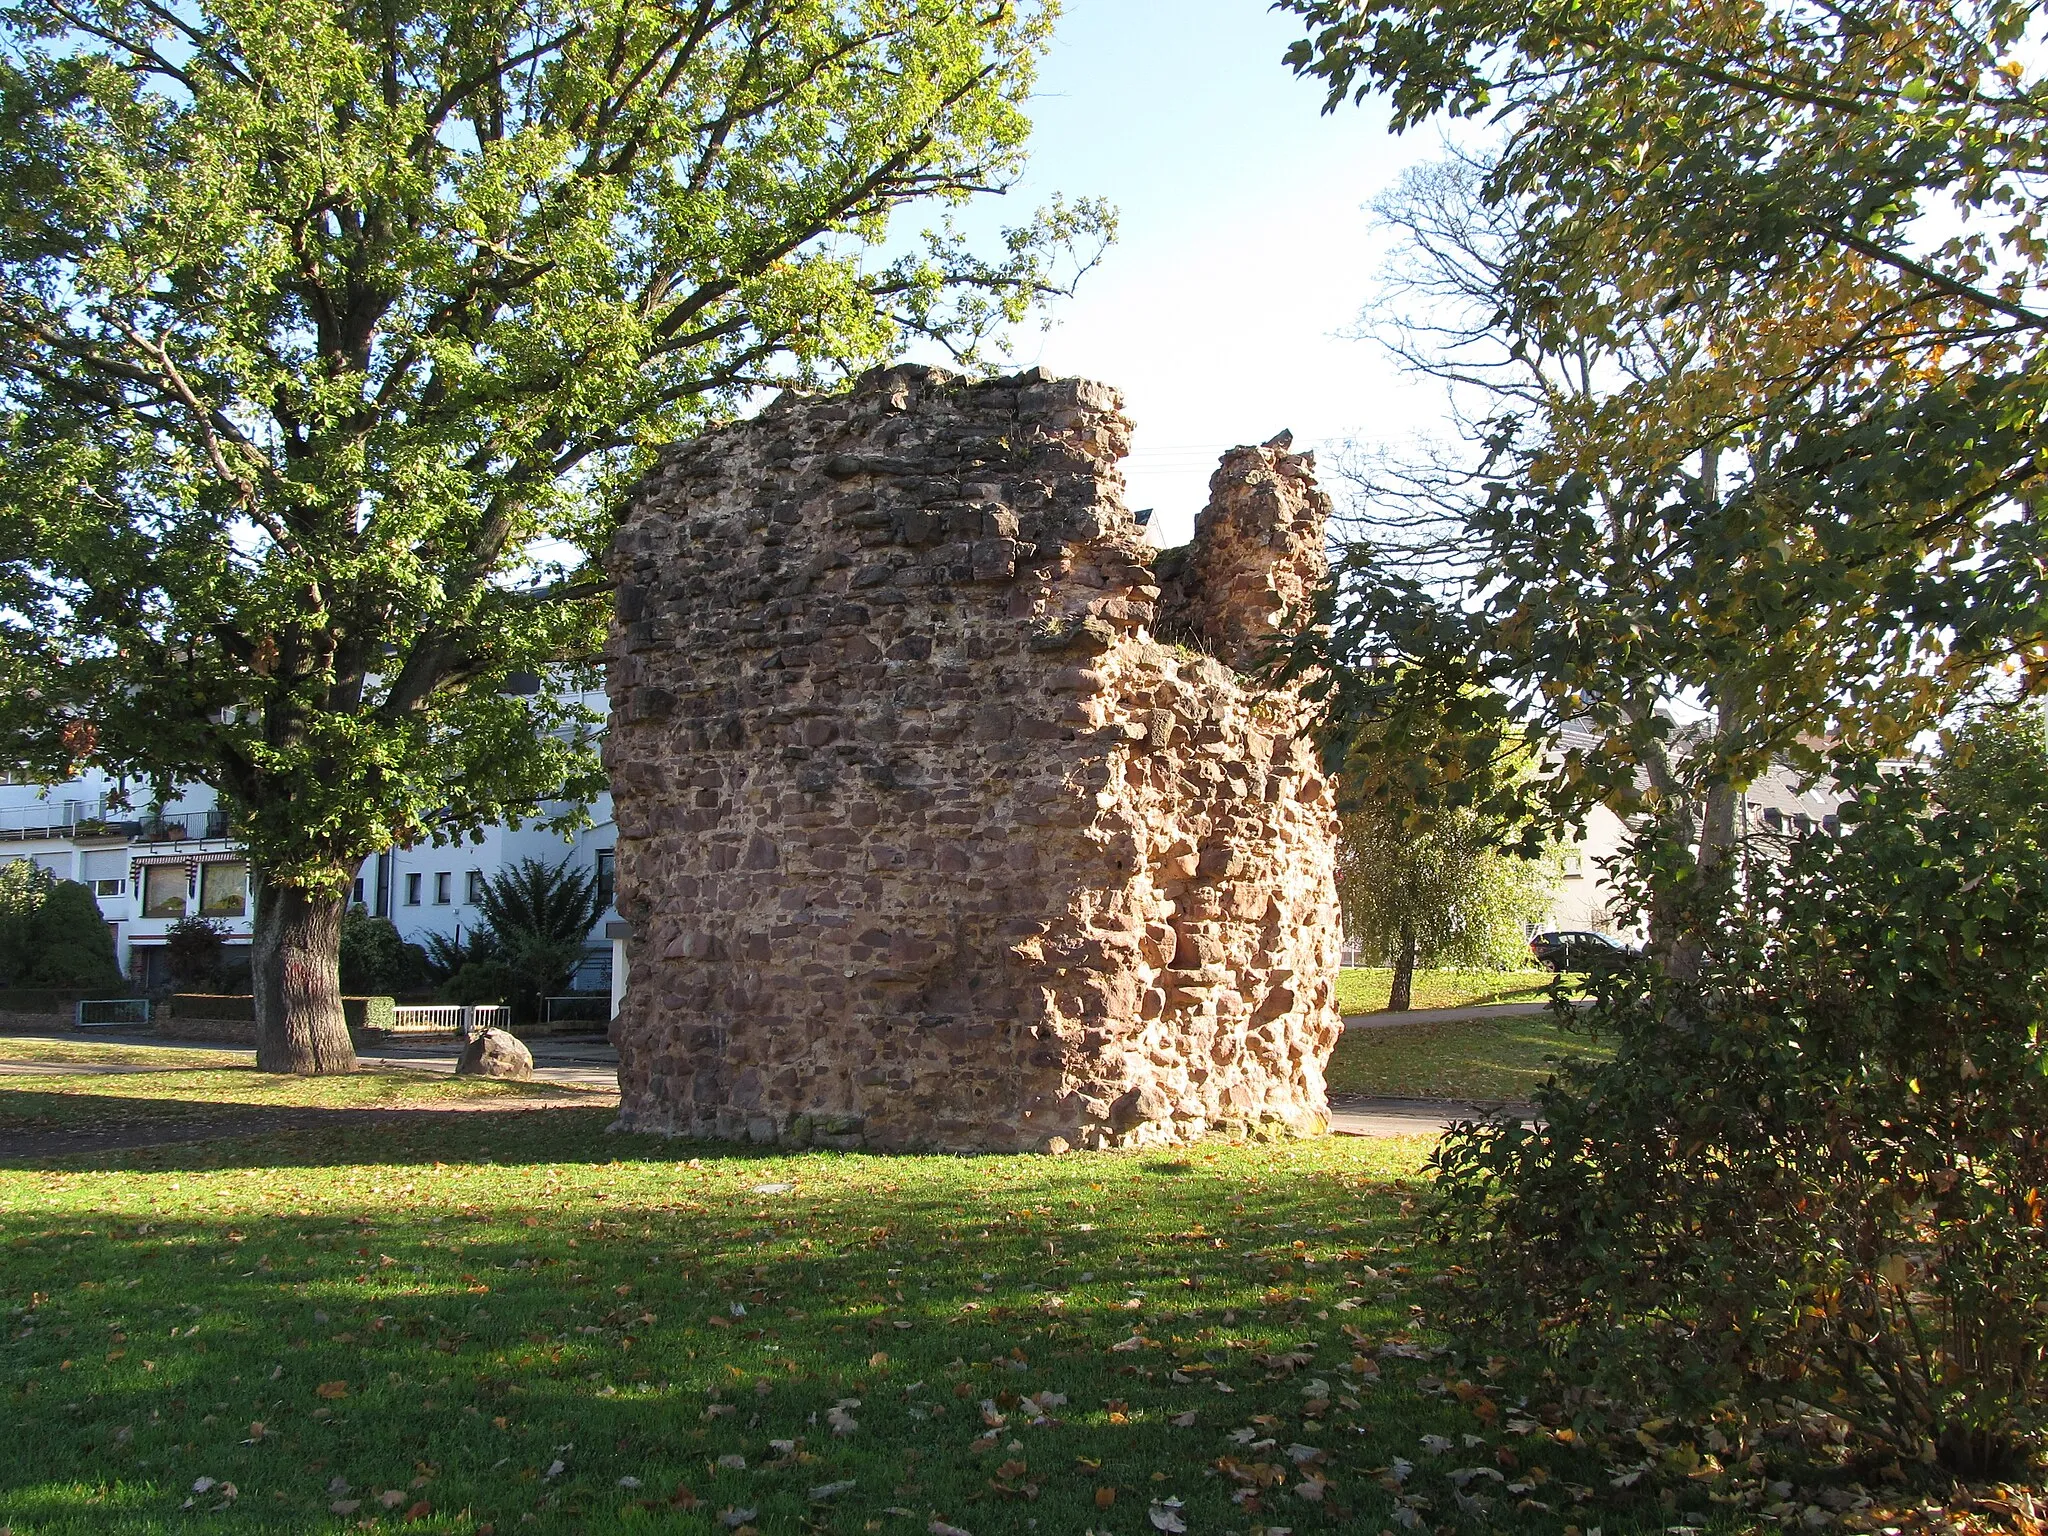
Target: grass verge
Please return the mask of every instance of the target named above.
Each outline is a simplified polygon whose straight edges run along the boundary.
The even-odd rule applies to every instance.
[[[1546,1058],[1572,1054],[1601,1058],[1611,1054],[1611,1046],[1562,1029],[1545,1013],[1449,1021],[1420,1022],[1345,1030],[1325,1071],[1330,1093],[1523,1102],[1555,1068]]]
[[[1412,1007],[1419,1009],[1447,1008],[1506,1002],[1543,1001],[1554,976],[1547,970],[1508,971],[1447,969],[1417,970],[1412,981]],[[1347,967],[1338,972],[1337,1001],[1341,1014],[1378,1012],[1387,1006],[1392,970],[1384,967]]]

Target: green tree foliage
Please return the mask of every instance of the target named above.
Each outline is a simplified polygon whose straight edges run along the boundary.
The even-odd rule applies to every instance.
[[[441,993],[454,1003],[507,1002],[521,1021],[539,1018],[543,998],[563,992],[584,951],[601,908],[594,878],[563,864],[551,865],[527,859],[487,881],[479,906],[484,921],[465,941],[436,935],[428,948],[433,964],[446,976]]]
[[[1507,967],[1526,962],[1525,925],[1540,920],[1547,911],[1558,868],[1551,851],[1532,823],[1505,818],[1473,800],[1473,787],[1524,777],[1531,771],[1527,755],[1500,754],[1496,738],[1482,733],[1459,736],[1450,718],[1440,718],[1427,755],[1409,755],[1377,729],[1355,731],[1340,782],[1340,834],[1336,874],[1346,932],[1389,958],[1393,967],[1389,1010],[1404,1011],[1410,1006],[1413,973],[1417,963]]]
[[[0,865],[0,982],[10,985],[21,984],[18,978],[25,973],[30,952],[33,925],[52,877],[30,860],[13,860]]]
[[[1556,874],[1553,860],[1526,858],[1508,846],[1507,828],[1501,822],[1469,809],[1446,810],[1426,821],[1383,802],[1342,814],[1336,880],[1347,936],[1361,938],[1369,949],[1390,958],[1394,971],[1389,1008],[1398,1012],[1410,1006],[1413,973],[1417,964],[1505,968],[1527,963],[1526,925],[1541,921],[1549,909]]]
[[[909,239],[894,218],[909,203],[956,204],[1016,178],[1029,128],[1022,109],[1052,20],[1046,7],[947,0],[611,0],[563,5],[182,5],[13,0],[0,15],[0,437],[10,469],[0,501],[0,722],[12,754],[49,768],[74,762],[219,789],[251,854],[258,893],[253,948],[260,1065],[276,1070],[346,1069],[353,1061],[339,1007],[337,964],[343,896],[363,857],[589,795],[600,786],[589,715],[551,690],[506,691],[515,673],[575,679],[598,651],[608,605],[590,570],[624,491],[661,443],[686,437],[769,388],[826,385],[920,337],[971,360],[984,339],[1062,285],[1061,262],[1107,232],[1104,209],[1057,203],[983,259],[947,225]]]
[[[121,980],[113,939],[90,888],[77,882],[58,880],[26,859],[0,866],[0,984],[34,987],[89,988],[114,986]]]
[[[351,908],[342,919],[339,956],[339,980],[344,993],[355,995],[401,995],[423,989],[429,981],[428,956],[421,946],[405,942],[390,919],[373,917],[359,908]]]
[[[1736,803],[1750,779],[1812,718],[1793,711],[1766,722],[1694,630],[1662,624],[1653,607],[1670,546],[1651,535],[1649,509],[1624,478],[1604,475],[1617,431],[1635,427],[1618,397],[1671,384],[1698,364],[1696,352],[1666,318],[1612,304],[1593,325],[1561,322],[1541,335],[1504,331],[1495,324],[1526,217],[1526,200],[1487,202],[1488,160],[1459,154],[1412,170],[1374,208],[1398,243],[1367,316],[1368,330],[1408,372],[1444,385],[1459,440],[1404,449],[1386,444],[1344,466],[1355,487],[1340,644],[1375,658],[1355,673],[1350,702],[1371,699],[1382,748],[1427,761],[1449,747],[1467,761],[1487,738],[1514,739],[1562,764],[1556,776],[1466,774],[1452,781],[1469,797],[1547,802],[1552,813],[1570,820],[1595,800],[1647,829],[1668,872],[1650,927],[1668,959],[1676,895],[1724,886],[1737,838]],[[1510,493],[1500,479],[1503,432],[1541,433],[1550,456],[1572,456],[1592,471],[1582,515],[1568,541],[1536,506]],[[1630,614],[1656,634],[1609,658],[1601,633],[1582,627],[1591,603]],[[1723,439],[1703,445],[1688,477],[1689,494],[1703,505],[1727,494]],[[1584,690],[1559,685],[1560,641],[1584,674],[1598,669],[1605,719]],[[1684,732],[1669,729],[1679,709],[1692,717]],[[1711,572],[1687,570],[1684,581],[1711,581]]]
[[[2011,828],[2013,835],[2030,844],[2048,846],[2048,801],[2038,797],[2048,753],[2048,730],[2038,704],[1987,705],[1957,725],[1946,737],[1935,769],[1932,794],[1945,809],[1980,816]]]
[[[1338,719],[1370,719],[1420,753],[1448,708],[1463,731],[1521,735],[1546,751],[1567,721],[1590,726],[1594,747],[1564,752],[1560,772],[1510,789],[1567,817],[1594,799],[1649,810],[1668,844],[1726,845],[1736,790],[1774,760],[1817,771],[1833,756],[1896,752],[1973,688],[1988,664],[2012,660],[2026,688],[2040,688],[2048,596],[2033,497],[2041,477],[2048,331],[2037,175],[2048,90],[2012,56],[2032,6],[1750,5],[1724,0],[1678,7],[1556,0],[1284,0],[1309,26],[1290,61],[1328,85],[1330,106],[1377,89],[1391,98],[1397,129],[1437,116],[1489,115],[1501,136],[1475,187],[1486,235],[1478,342],[1511,370],[1548,358],[1587,386],[1496,402],[1475,421],[1482,449],[1465,509],[1475,561],[1461,602],[1368,553],[1353,562],[1319,654]],[[1669,696],[1710,711],[1714,731],[1663,785],[1675,736]],[[1667,858],[1680,890],[1666,910],[1711,914],[1729,882]],[[1389,655],[1415,663],[1388,673],[1342,665]]]
[[[1459,1127],[1436,1154],[1441,1220],[1463,1263],[1451,1322],[1474,1347],[1501,1348],[1636,1411],[1651,1404],[1715,1423],[1743,1456],[1791,1411],[1840,1415],[1869,1447],[1913,1458],[1926,1451],[1964,1475],[2011,1469],[2048,1431],[2048,1261],[2041,1193],[2048,1185],[2048,853],[2038,810],[2048,799],[2048,751],[2010,758],[1999,796],[1930,803],[1924,779],[1876,785],[1844,809],[1845,836],[1803,840],[1782,870],[1756,870],[1744,908],[1721,925],[1692,984],[1644,973],[1601,978],[1588,1026],[1617,1042],[1611,1063],[1574,1065],[1536,1097],[1537,1121]]]
[[[166,930],[164,950],[172,988],[179,991],[218,991],[226,985],[224,974],[224,942],[228,931],[223,924],[201,917],[185,917],[174,923]]]
[[[98,987],[115,985],[121,979],[112,934],[90,887],[78,881],[55,880],[42,902],[33,927],[32,945],[24,985],[55,987]]]

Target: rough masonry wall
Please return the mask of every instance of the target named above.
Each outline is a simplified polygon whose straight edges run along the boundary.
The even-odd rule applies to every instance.
[[[1293,695],[1250,685],[1232,670],[1322,574],[1323,498],[1308,459],[1272,446],[1227,455],[1171,591],[1178,644],[1153,638],[1162,593],[1116,470],[1130,437],[1115,391],[1086,381],[1025,376],[970,385],[938,371],[902,366],[868,376],[849,396],[781,400],[756,418],[672,449],[644,485],[611,554],[619,604],[609,657],[619,906],[636,933],[627,993],[615,1026],[625,1129],[846,1146],[1023,1149],[1181,1141],[1217,1128],[1322,1129],[1325,1060],[1337,1037],[1333,801]]]

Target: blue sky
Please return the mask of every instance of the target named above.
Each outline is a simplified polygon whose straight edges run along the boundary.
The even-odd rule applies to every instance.
[[[1320,116],[1321,92],[1279,62],[1296,26],[1256,0],[1068,0],[1035,100],[1032,166],[1025,182],[995,211],[1016,220],[1054,191],[1107,197],[1120,208],[1121,239],[1073,298],[1057,307],[1051,331],[1023,330],[1012,346],[1019,363],[1102,379],[1123,391],[1137,433],[1126,471],[1132,507],[1155,506],[1154,535],[1163,545],[1186,539],[1219,452],[1291,428],[1298,448],[1362,437],[1402,437],[1439,416],[1440,394],[1402,377],[1375,345],[1343,336],[1369,292],[1381,248],[1365,205],[1410,163],[1436,154],[1433,135],[1390,136],[1376,103]]]

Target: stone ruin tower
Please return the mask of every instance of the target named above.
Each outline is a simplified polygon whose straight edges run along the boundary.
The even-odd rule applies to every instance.
[[[1153,551],[1124,504],[1120,471],[1131,429],[1111,388],[1037,373],[977,383],[906,365],[868,375],[846,396],[781,399],[758,416],[670,449],[642,486],[609,557],[618,606],[609,648],[611,720],[606,749],[616,804],[618,906],[635,933],[626,996],[612,1033],[621,1057],[622,1129],[805,1145],[1010,1150],[1180,1142],[1217,1129],[1317,1133],[1325,1127],[1324,1063],[1338,1036],[1334,793],[1306,738],[1306,706],[1239,675],[1324,574],[1325,497],[1308,457],[1271,444],[1225,455],[1190,547]]]

